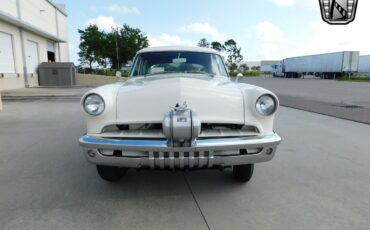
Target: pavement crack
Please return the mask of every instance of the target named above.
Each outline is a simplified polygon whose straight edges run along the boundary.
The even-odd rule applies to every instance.
[[[195,202],[198,209],[201,214],[204,221],[206,225],[208,230],[212,230],[211,229],[200,206],[193,191],[189,182],[185,174],[185,172],[181,173],[183,174],[184,179]]]

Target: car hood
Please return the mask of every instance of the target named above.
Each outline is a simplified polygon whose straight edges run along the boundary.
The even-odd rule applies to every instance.
[[[165,113],[171,110],[177,103],[181,104],[186,101],[188,108],[199,114],[201,122],[206,123],[221,123],[244,124],[244,102],[243,95],[238,86],[227,78],[223,77],[195,76],[185,76],[171,74],[170,76],[167,75],[148,77],[133,78],[129,80],[118,90],[117,97],[117,123],[125,124],[138,123],[161,123]]]

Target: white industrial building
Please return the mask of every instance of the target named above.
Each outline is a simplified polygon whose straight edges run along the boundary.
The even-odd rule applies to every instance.
[[[277,66],[280,62],[281,61],[271,60],[263,60],[262,62],[261,60],[261,65],[260,70],[263,72],[273,72],[276,68],[276,64]]]
[[[238,65],[238,67],[248,67],[250,69],[253,67],[260,67],[261,63],[260,61],[241,61]]]
[[[69,62],[68,34],[67,17],[66,9],[64,5],[58,5],[49,0],[0,0],[0,90],[38,86],[37,66],[42,62]]]

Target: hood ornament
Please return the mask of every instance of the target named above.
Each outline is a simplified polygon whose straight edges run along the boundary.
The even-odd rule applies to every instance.
[[[185,100],[181,106],[180,106],[178,102],[175,106],[176,107],[171,106],[170,108],[174,111],[176,112],[183,113],[189,110],[188,106],[187,105],[186,101]]]

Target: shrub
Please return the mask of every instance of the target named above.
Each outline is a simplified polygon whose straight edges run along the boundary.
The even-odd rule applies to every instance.
[[[91,70],[88,68],[79,67],[78,69],[78,73],[85,74],[101,75],[108,76],[116,76],[116,70],[112,69],[91,69]],[[128,74],[122,73],[122,76],[126,76]]]
[[[261,71],[257,70],[252,70],[248,71],[244,71],[243,73],[243,76],[250,77],[256,76],[260,76],[261,75]]]

